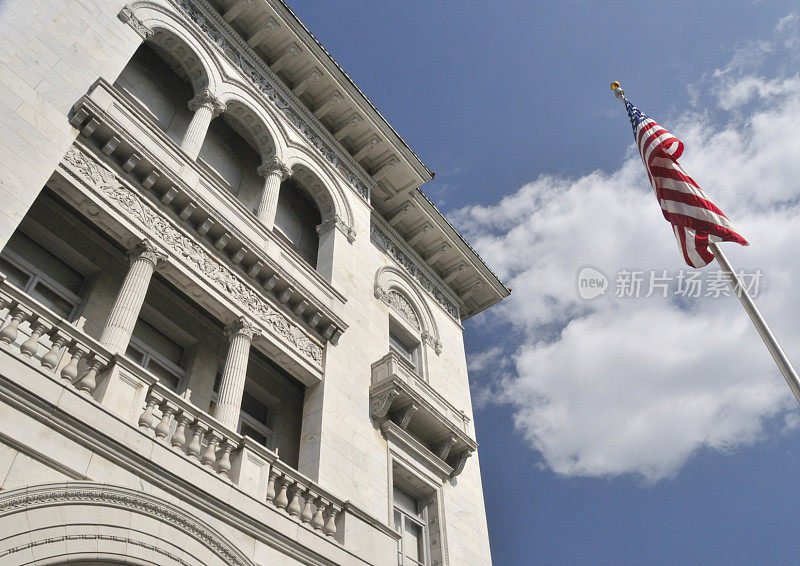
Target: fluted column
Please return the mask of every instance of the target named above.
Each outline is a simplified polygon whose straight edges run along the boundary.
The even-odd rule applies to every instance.
[[[165,259],[164,255],[157,251],[149,241],[145,240],[127,254],[131,265],[115,301],[99,340],[113,352],[125,352],[144,300],[153,273],[159,263]]]
[[[257,217],[266,228],[271,230],[274,225],[276,215],[281,182],[288,178],[292,174],[288,168],[281,160],[276,157],[272,157],[261,166],[257,170],[259,174],[265,178],[264,185],[261,197],[256,213]]]
[[[252,340],[257,333],[257,329],[243,318],[241,318],[224,329],[226,336],[230,341],[228,353],[222,374],[218,396],[218,402],[215,409],[214,416],[221,422],[235,431],[237,425],[245,383],[250,347]]]
[[[194,113],[193,117],[181,142],[181,147],[192,159],[196,159],[203,144],[209,126],[212,119],[224,111],[226,105],[219,100],[207,89],[205,89],[189,102],[189,107]]]

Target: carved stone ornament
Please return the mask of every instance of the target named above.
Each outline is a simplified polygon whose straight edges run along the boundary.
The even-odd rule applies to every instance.
[[[204,247],[175,227],[170,220],[152,208],[134,192],[120,185],[114,174],[73,145],[65,156],[64,161],[70,166],[69,173],[75,176],[103,198],[107,199],[124,212],[127,218],[134,221],[153,235],[161,246],[195,271],[200,273],[209,283],[281,338],[293,346],[300,354],[319,368],[322,360],[322,347],[311,339],[301,328],[277,311],[241,280],[239,276],[205,251]]]
[[[130,7],[126,5],[122,9],[118,14],[118,18],[123,22],[126,23],[141,37],[146,40],[154,34],[154,31],[147,26],[138,18],[134,14]]]
[[[259,329],[247,319],[243,317],[239,317],[236,321],[225,327],[224,332],[225,335],[229,340],[238,335],[243,336],[249,340],[252,341],[254,337],[260,334]]]
[[[422,341],[432,347],[437,355],[441,354],[443,347],[441,341],[439,340],[433,335],[429,332],[425,331],[422,334]]]
[[[186,14],[211,40],[271,102],[276,108],[282,112],[297,129],[323,156],[330,163],[339,170],[358,194],[368,201],[370,197],[370,189],[344,160],[339,157],[339,153],[327,140],[317,133],[316,129],[297,111],[290,106],[286,96],[281,94],[273,83],[276,79],[271,71],[258,69],[245,54],[251,52],[250,48],[242,41],[237,40],[235,44],[224,34],[210,16],[204,13],[189,0],[178,0],[177,4]]]
[[[103,485],[91,482],[75,482],[44,485],[10,491],[0,497],[0,516],[10,515],[39,507],[61,506],[74,504],[85,505],[95,504],[99,506],[126,509],[172,525],[196,540],[218,556],[223,563],[235,566],[254,566],[252,562],[221,535],[186,511],[158,498],[122,487]],[[116,541],[128,541],[128,537],[105,536],[94,533],[88,534],[63,535],[37,540],[33,540],[7,550],[0,554],[0,562],[9,564],[7,556],[35,546],[39,546],[73,538]],[[189,564],[167,550],[148,543],[148,548],[181,564]],[[145,546],[143,541],[129,541],[135,545]]]
[[[353,243],[356,237],[356,233],[354,229],[347,225],[343,219],[338,215],[334,215],[334,217],[326,220],[316,227],[316,231],[319,236],[326,233],[330,230],[336,228],[345,235],[349,243]]]
[[[472,454],[472,450],[464,450],[455,457],[455,464],[453,467],[453,472],[451,473],[451,477],[455,477],[459,475],[463,470],[465,466],[467,460]]]
[[[384,419],[388,413],[394,400],[400,395],[399,389],[395,387],[392,387],[375,395],[370,402],[370,409],[372,417],[378,420]]]
[[[371,241],[388,256],[392,258],[420,284],[451,316],[458,320],[459,316],[459,312],[457,306],[451,302],[435,283],[427,276],[421,268],[416,265],[415,261],[404,252],[399,245],[394,242],[388,235],[381,230],[379,226],[373,223],[371,230]]]
[[[287,179],[291,176],[292,172],[284,162],[276,156],[273,156],[268,159],[260,166],[257,169],[257,173],[261,176],[266,177],[272,174],[276,173],[280,175],[280,180],[283,181]]]
[[[410,324],[417,330],[420,330],[420,322],[410,303],[402,294],[397,291],[392,289],[385,294],[385,302],[394,309]]]
[[[134,248],[127,252],[126,256],[129,262],[133,261],[140,258],[147,260],[153,265],[154,270],[168,258],[165,254],[157,249],[149,240],[145,239],[134,247]]]
[[[210,109],[212,111],[212,115],[215,117],[225,111],[226,105],[221,101],[208,89],[203,89],[199,94],[189,101],[188,105],[191,111],[196,111],[202,107]]]

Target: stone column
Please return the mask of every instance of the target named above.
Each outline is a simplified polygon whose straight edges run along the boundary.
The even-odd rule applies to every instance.
[[[224,329],[226,336],[230,341],[229,349],[221,378],[218,400],[214,413],[215,418],[231,429],[236,430],[244,388],[250,347],[252,341],[258,330],[243,317]]]
[[[113,352],[124,353],[127,347],[144,300],[153,272],[165,256],[156,250],[154,246],[145,239],[127,254],[130,264],[129,270],[115,301],[99,340]]]
[[[194,111],[194,115],[181,142],[181,147],[192,159],[196,159],[202,146],[209,126],[212,119],[224,111],[226,105],[220,101],[207,89],[205,89],[189,102],[189,108]]]
[[[272,157],[257,169],[258,173],[265,178],[264,186],[259,204],[256,213],[257,217],[265,227],[269,230],[273,228],[276,215],[281,182],[290,177],[291,173],[290,169],[277,157]]]

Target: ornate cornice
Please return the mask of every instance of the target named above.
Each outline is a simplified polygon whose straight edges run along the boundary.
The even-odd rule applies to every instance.
[[[124,187],[116,178],[114,174],[76,147],[72,145],[63,159],[71,167],[67,170],[77,177],[92,190],[115,203],[129,219],[135,220],[142,228],[155,237],[163,248],[201,274],[214,287],[282,339],[293,345],[299,353],[319,369],[322,361],[322,347],[311,339],[299,326],[276,310],[240,279],[236,273],[218,261],[193,239],[188,237],[175,227],[169,219],[153,209],[134,192]]]
[[[0,497],[0,516],[40,507],[75,504],[94,504],[110,507],[118,507],[143,514],[172,525],[191,536],[220,557],[224,563],[236,566],[253,566],[252,562],[243,555],[229,542],[210,527],[174,505],[151,496],[125,488],[98,484],[90,482],[45,485],[8,492]],[[34,541],[9,549],[1,557],[34,546],[56,542],[59,537],[52,537],[38,541]],[[170,558],[177,560],[179,558],[171,554]],[[158,553],[164,553],[153,546]],[[81,535],[75,535],[80,538],[87,538]]]
[[[459,309],[445,294],[438,285],[433,282],[416,263],[413,259],[406,254],[378,225],[373,222],[371,229],[371,240],[376,246],[393,259],[420,284],[423,289],[430,295],[453,317],[458,321],[459,315]]]
[[[211,18],[200,10],[189,0],[176,0],[175,2],[196,25],[202,30],[230,61],[234,63],[240,70],[291,122],[306,139],[315,148],[338,170],[342,173],[354,190],[369,202],[370,189],[361,179],[352,166],[339,157],[339,151],[327,140],[318,134],[308,120],[291,107],[286,96],[282,95],[271,81],[279,80],[262,71],[241,54],[250,50],[242,43],[237,41],[238,45],[234,45]]]

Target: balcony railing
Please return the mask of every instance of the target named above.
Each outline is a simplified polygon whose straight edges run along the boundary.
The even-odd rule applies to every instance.
[[[124,356],[114,355],[75,325],[54,313],[6,281],[0,272],[0,350],[22,361],[42,374],[60,380],[63,385],[100,404],[120,419],[188,461],[213,473],[223,482],[230,483],[309,530],[317,532],[340,545],[345,543],[345,523],[349,532],[377,529],[387,536],[394,536],[391,529],[348,502],[343,501],[279,459],[278,454],[228,428],[160,383],[154,375]]]
[[[372,365],[372,380],[370,390],[370,411],[373,418],[382,423],[383,432],[431,463],[442,475],[458,475],[463,469],[466,460],[478,446],[469,434],[469,418],[437,392],[414,371],[413,367],[395,353],[390,352]]]

